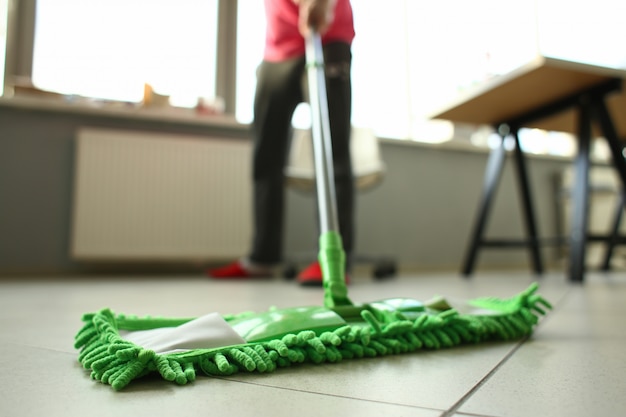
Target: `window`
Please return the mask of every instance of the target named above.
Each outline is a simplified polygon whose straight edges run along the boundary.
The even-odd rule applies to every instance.
[[[563,0],[474,0],[441,0],[434,2],[406,0],[351,0],[355,18],[356,37],[353,46],[353,124],[370,128],[383,137],[442,143],[453,137],[470,137],[481,146],[488,145],[487,135],[460,128],[447,122],[429,120],[428,115],[460,93],[491,77],[508,71],[539,54],[626,69],[626,53],[620,44],[626,33],[620,18],[626,14],[626,5],[609,0],[598,0],[591,5],[574,5]],[[134,102],[142,101],[145,82],[151,84],[157,93],[170,96],[172,105],[193,106],[199,96],[211,98],[215,95],[217,25],[230,23],[217,21],[218,0],[37,0],[37,9],[32,80],[37,87],[66,94]],[[243,123],[251,122],[256,68],[262,59],[265,25],[263,2],[259,0],[238,0],[237,43],[225,47],[237,49],[236,88],[236,118]],[[521,135],[528,148],[542,153],[540,132]],[[308,112],[305,106],[297,110],[293,123],[298,127],[309,126]],[[7,0],[0,0],[0,36],[5,36]],[[0,38],[0,47],[6,43]]]
[[[567,2],[563,0],[537,0],[537,34],[540,52],[544,55],[606,67],[626,69],[626,50],[623,45],[623,41],[626,37],[626,27],[622,19],[626,14],[626,3],[612,0],[596,0],[592,2],[578,3]]]
[[[236,105],[236,114],[237,120],[243,123],[250,123],[253,118],[253,104],[256,82],[256,67],[262,62],[265,37],[266,22],[265,17],[264,4],[263,0],[238,0],[237,43],[237,58],[236,81],[237,86]]]
[[[193,106],[199,97],[213,97],[215,93],[215,71],[217,23],[217,0],[38,0],[37,8],[32,81],[39,88],[69,95],[73,94],[104,99],[137,102],[142,101],[145,83],[150,84],[157,93],[170,96],[173,105]]]

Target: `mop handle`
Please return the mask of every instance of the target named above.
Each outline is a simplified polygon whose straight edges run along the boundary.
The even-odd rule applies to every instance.
[[[312,133],[320,230],[320,244],[319,261],[323,276],[324,296],[324,303],[326,307],[351,306],[351,302],[347,295],[347,289],[345,281],[345,256],[338,224],[332,146],[322,45],[320,35],[312,29],[311,34],[306,37],[306,55],[309,92],[309,99],[312,117]]]
[[[321,38],[317,32],[312,31],[310,36],[306,36],[306,54],[309,96],[312,118],[312,132],[317,192],[320,221],[320,230],[321,234],[331,231],[339,231],[337,216],[337,208],[334,181],[334,174],[331,137],[324,67],[324,61]]]

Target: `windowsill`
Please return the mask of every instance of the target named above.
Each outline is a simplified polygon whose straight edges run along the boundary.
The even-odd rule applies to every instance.
[[[384,138],[380,138],[381,143],[400,146],[408,146],[443,151],[485,154],[489,153],[491,149],[487,147],[474,145],[465,138],[456,138],[448,141],[436,143],[432,143],[424,141],[414,140],[407,140]],[[541,160],[548,160],[570,162],[573,160],[574,156],[568,156],[549,154],[541,154],[526,152],[525,154],[526,158]],[[607,164],[606,160],[596,158],[592,156],[592,162],[600,164]]]
[[[104,117],[162,123],[215,127],[228,130],[245,132],[249,131],[249,125],[238,122],[233,115],[221,114],[198,114],[194,109],[170,107],[156,107],[148,108],[137,105],[122,103],[97,103],[64,101],[56,98],[21,96],[15,97],[0,97],[0,109],[7,108],[63,113],[90,116]],[[386,145],[418,147],[446,152],[459,152],[485,154],[489,152],[489,148],[473,145],[466,138],[454,139],[446,142],[436,143],[414,140],[379,138],[380,142]],[[553,155],[526,153],[527,158],[542,160],[547,160],[571,162],[573,157]],[[592,157],[593,163],[601,165],[608,164],[606,160]]]
[[[92,103],[84,101],[78,102],[65,101],[54,98],[19,96],[14,97],[0,97],[0,108],[8,108],[43,111],[92,116],[129,119],[153,122],[160,122],[191,125],[217,127],[232,130],[248,130],[248,125],[237,122],[234,116],[223,114],[198,114],[194,109],[170,107],[144,107],[127,103]]]

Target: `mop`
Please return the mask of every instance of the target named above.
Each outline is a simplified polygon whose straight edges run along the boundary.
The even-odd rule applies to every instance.
[[[151,374],[160,375],[164,380],[183,385],[195,380],[197,375],[227,376],[242,372],[272,372],[279,368],[305,363],[335,363],[345,359],[368,358],[502,340],[519,340],[530,336],[535,325],[551,306],[547,300],[537,294],[538,284],[533,284],[526,290],[510,298],[502,299],[491,297],[455,302],[439,297],[424,302],[406,298],[396,298],[358,304],[350,300],[345,282],[345,257],[337,220],[332,153],[321,39],[317,33],[306,38],[306,55],[312,117],[316,182],[320,221],[319,260],[323,273],[323,305],[223,315],[213,313],[194,318],[141,317],[115,313],[108,308],[82,317],[84,325],[75,338],[75,348],[80,350],[78,360],[94,379],[120,390],[136,379]]]

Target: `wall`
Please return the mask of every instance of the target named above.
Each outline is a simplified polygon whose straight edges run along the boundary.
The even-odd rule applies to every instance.
[[[76,128],[83,125],[121,129],[134,129],[224,136],[243,139],[248,135],[245,129],[156,119],[144,120],[114,115],[104,117],[96,112],[85,114],[41,109],[17,108],[0,103],[0,271],[0,275],[27,273],[76,273],[102,270],[94,265],[75,264],[68,256],[70,230],[73,171],[73,140]],[[358,195],[357,244],[359,252],[390,255],[397,259],[401,267],[437,270],[458,270],[462,261],[480,195],[487,153],[455,150],[384,140],[381,150],[388,170],[382,185]],[[555,231],[555,191],[551,179],[566,166],[567,162],[533,158],[528,161],[541,235],[552,235]],[[289,190],[286,245],[286,255],[312,250],[316,242],[315,214],[312,196]],[[515,180],[511,174],[509,162],[506,167],[488,228],[489,235],[518,237],[523,233]],[[484,250],[479,257],[478,268],[514,267],[527,265],[527,256],[524,250]],[[128,270],[129,265],[107,265],[111,270]],[[554,252],[545,248],[546,261],[554,258]],[[161,269],[198,267],[160,265]]]

